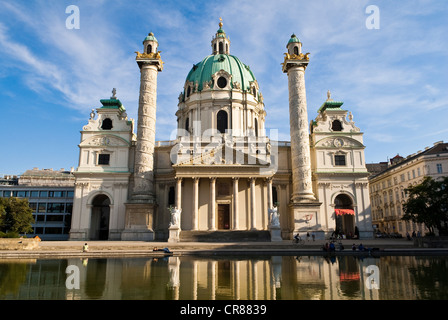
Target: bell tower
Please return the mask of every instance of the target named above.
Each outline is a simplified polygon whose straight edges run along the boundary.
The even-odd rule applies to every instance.
[[[318,223],[317,218],[320,211],[320,205],[322,204],[317,201],[313,191],[312,180],[308,123],[306,94],[305,85],[305,71],[309,62],[309,53],[302,54],[302,43],[293,33],[286,47],[288,51],[285,55],[284,61],[282,65],[283,72],[288,74],[290,130],[291,142],[292,177],[293,191],[290,203],[291,212],[294,218],[294,233],[311,231],[318,232]]]
[[[158,48],[158,42],[151,31],[143,41],[143,53],[137,52],[136,61],[140,69],[141,76],[140,81],[140,89],[138,113],[137,139],[135,151],[133,182],[129,200],[126,206],[126,216],[125,229],[122,235],[122,240],[154,240],[153,223],[153,218],[155,209],[154,180],[154,158],[156,115],[157,81],[158,72],[162,71],[163,65]]]

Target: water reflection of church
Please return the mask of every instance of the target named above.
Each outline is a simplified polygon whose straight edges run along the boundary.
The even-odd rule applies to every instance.
[[[225,257],[212,259],[189,256],[160,259],[112,259],[106,260],[90,259],[84,268],[81,261],[77,259],[68,263],[80,265],[82,277],[80,291],[67,291],[67,299],[91,299],[100,297],[105,299],[196,300],[231,300],[235,299],[248,300],[334,300],[357,299],[368,300],[391,299],[416,299],[416,290],[407,285],[414,281],[404,264],[410,267],[417,265],[413,257],[382,257],[381,260],[370,257],[361,258],[350,255],[341,255],[326,258],[322,256],[282,256],[246,259],[234,257],[230,259]],[[376,264],[380,268],[380,281],[388,281],[387,290],[369,290],[365,283],[366,278],[365,267]],[[96,281],[89,286],[87,282],[97,276]]]
[[[4,270],[0,292],[0,299],[30,299],[63,300],[68,299],[155,300],[183,299],[187,300],[202,299],[257,299],[261,300],[338,299],[394,300],[399,299],[447,299],[447,292],[443,289],[446,284],[446,260],[442,257],[386,256],[378,258],[341,255],[330,257],[319,256],[249,257],[217,257],[210,259],[188,256],[157,259],[149,258],[69,259],[51,260],[45,259],[16,262],[4,261],[7,266]],[[376,265],[379,269],[380,290],[369,290],[366,286],[366,268],[370,265]],[[65,269],[69,265],[79,267],[80,289],[67,289]]]

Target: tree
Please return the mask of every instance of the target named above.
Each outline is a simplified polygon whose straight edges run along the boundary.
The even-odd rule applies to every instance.
[[[430,177],[425,177],[420,184],[405,189],[409,196],[408,200],[403,205],[403,210],[405,213],[401,219],[407,221],[411,220],[416,223],[424,223],[432,235],[437,227],[440,235],[448,235],[448,176],[438,180],[435,180]]]
[[[32,215],[32,210],[29,206],[28,199],[21,199],[13,197],[9,198],[0,198],[0,231],[4,232],[8,232],[25,233],[33,231],[32,226],[34,219]]]

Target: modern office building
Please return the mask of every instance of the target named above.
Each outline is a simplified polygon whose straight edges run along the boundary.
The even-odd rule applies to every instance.
[[[0,180],[0,197],[10,197],[27,198],[30,206],[33,211],[34,222],[32,226],[33,228],[33,233],[26,236],[38,236],[43,240],[67,240],[69,237],[73,204],[74,188],[74,177],[71,171],[46,169],[40,170],[36,168],[32,170],[28,170],[18,177],[14,176],[6,176]]]

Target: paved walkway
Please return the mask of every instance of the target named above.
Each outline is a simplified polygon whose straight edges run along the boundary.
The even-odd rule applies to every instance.
[[[82,248],[86,241],[41,241],[37,249],[29,250],[0,250],[0,258],[39,258],[62,257],[76,257],[137,256],[163,255],[165,253],[158,251],[154,252],[153,248],[168,248],[175,255],[202,254],[296,254],[323,254],[322,247],[327,241],[323,240],[311,240],[299,245],[291,241],[269,242],[182,242],[175,243],[138,241],[87,241],[89,248],[89,252],[82,252]],[[357,245],[361,243],[368,248],[378,248],[377,254],[416,254],[425,253],[448,254],[448,249],[430,248],[417,248],[413,246],[413,242],[405,239],[368,239],[364,240],[342,240],[345,249],[341,252],[337,250],[336,254],[364,254],[358,251],[352,252],[352,243]]]

